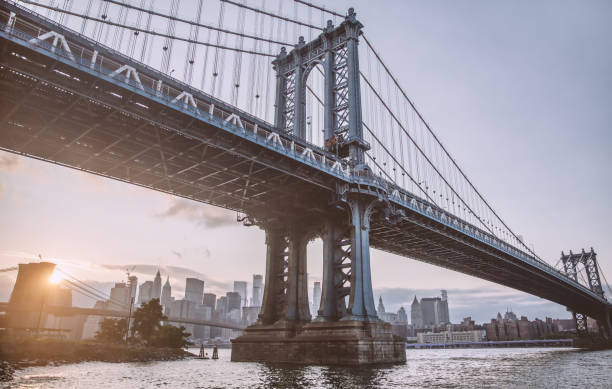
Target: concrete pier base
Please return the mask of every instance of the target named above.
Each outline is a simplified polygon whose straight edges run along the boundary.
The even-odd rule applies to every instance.
[[[390,324],[380,321],[368,321],[348,320],[331,322],[312,322],[300,325],[281,322],[273,325],[254,325],[247,328],[244,335],[232,340],[232,350],[231,361],[237,361],[286,363],[327,365],[362,365],[404,363],[406,359],[405,343],[403,339],[392,334]]]

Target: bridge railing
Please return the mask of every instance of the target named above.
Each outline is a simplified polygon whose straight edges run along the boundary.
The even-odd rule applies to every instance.
[[[589,293],[595,295],[590,289],[571,278],[561,271],[512,245],[502,240],[478,227],[459,219],[458,217],[434,204],[420,197],[406,191],[399,186],[385,180],[388,193],[390,193],[390,199],[398,204],[424,216],[435,220],[472,238],[487,244],[507,254],[526,262],[540,269],[563,279]]]
[[[253,119],[248,115],[236,109],[225,109],[226,104],[188,86],[184,85],[194,100],[181,99],[181,94],[186,91],[169,84],[160,84],[159,80],[140,70],[142,68],[159,73],[146,65],[124,57],[126,64],[107,56],[93,54],[102,51],[114,52],[109,48],[103,47],[85,36],[81,38],[91,43],[93,47],[85,47],[67,39],[69,51],[46,40],[29,41],[40,36],[47,31],[25,20],[18,19],[12,28],[5,28],[4,32],[25,42],[29,45],[41,48],[70,62],[79,66],[82,70],[95,73],[110,81],[119,81],[109,76],[125,64],[133,65],[138,72],[138,78],[125,78],[124,74],[115,74],[132,92],[144,93],[147,97],[206,121],[213,121],[215,124],[252,139],[263,145],[276,149],[318,169],[322,169],[346,180],[350,174],[347,164],[332,154],[290,134],[279,132],[272,125],[261,126],[262,121]],[[138,109],[143,113],[150,108],[144,103],[140,103]],[[58,33],[64,33],[65,28],[51,21],[49,22],[57,25]],[[67,73],[59,72],[68,77],[73,77]],[[118,57],[123,57],[121,53],[116,53]],[[4,17],[9,16],[3,11]],[[120,93],[117,97],[123,97]]]

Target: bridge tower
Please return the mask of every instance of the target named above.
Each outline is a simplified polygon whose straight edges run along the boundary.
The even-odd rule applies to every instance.
[[[361,364],[403,362],[405,358],[404,341],[392,335],[390,325],[377,319],[371,281],[369,232],[371,218],[382,213],[380,190],[370,169],[365,162],[365,153],[370,146],[364,140],[362,128],[358,44],[362,27],[352,7],[342,23],[336,27],[329,21],[320,36],[307,44],[302,37],[290,53],[283,48],[273,63],[276,73],[275,126],[281,131],[306,140],[306,92],[308,75],[318,64],[324,68],[324,130],[326,150],[345,160],[356,182],[338,184],[328,203],[320,205],[326,212],[286,220],[250,219],[250,223],[257,224],[266,231],[267,252],[264,297],[258,322],[246,330],[244,335],[233,341],[232,361],[301,362],[323,364]],[[323,278],[320,306],[316,320],[311,321],[307,291],[306,248],[309,241],[318,236],[323,239]]]
[[[604,299],[604,293],[601,281],[596,255],[592,247],[588,253],[583,248],[580,253],[574,253],[570,250],[569,254],[561,253],[561,261],[563,265],[565,274],[574,281],[579,282],[578,275],[579,273],[578,266],[582,264],[585,274],[589,289]],[[588,336],[587,319],[587,315],[578,311],[572,310],[577,333],[580,336]],[[612,326],[610,316],[610,312],[605,311],[597,319],[600,332],[604,337],[612,337]]]

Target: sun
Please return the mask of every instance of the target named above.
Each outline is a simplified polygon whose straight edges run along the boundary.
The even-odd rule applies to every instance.
[[[62,276],[56,268],[53,273],[49,279],[49,282],[52,284],[57,284],[63,280],[63,278]]]

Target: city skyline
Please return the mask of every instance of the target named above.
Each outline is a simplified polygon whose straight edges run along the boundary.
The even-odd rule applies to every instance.
[[[473,28],[465,21],[463,7],[456,5],[439,14],[435,4],[410,8],[395,2],[393,13],[368,4],[356,4],[356,11],[400,81],[446,145],[510,226],[523,234],[541,256],[554,265],[562,250],[595,247],[605,274],[611,274],[612,244],[608,242],[610,207],[606,206],[612,187],[607,153],[612,141],[606,126],[609,119],[610,89],[603,72],[610,67],[609,43],[600,39],[610,28],[596,22],[606,13],[567,4],[550,10],[541,4],[528,12],[520,5],[511,9],[480,7],[472,14],[483,25]],[[207,276],[212,291],[230,290],[233,280],[249,280],[252,273],[264,274],[265,250],[262,231],[235,223],[235,213],[0,152],[0,213],[6,216],[0,220],[0,264],[3,269],[36,258],[38,254],[64,264],[76,273],[96,270],[96,277],[109,283],[133,265],[176,267]],[[388,305],[405,303],[407,309],[415,291],[445,288],[458,297],[458,313],[469,308],[468,302],[481,306],[517,306],[570,316],[564,308],[507,288],[439,268],[372,250],[374,295],[382,295]],[[384,32],[401,30],[408,23],[420,35],[404,34],[411,56],[384,40]],[[310,281],[321,280],[321,245],[318,240],[308,248]],[[592,151],[589,160],[566,160],[577,143]],[[589,190],[559,190],[567,183],[577,179],[590,185]],[[579,27],[572,30],[571,43],[564,42],[569,33],[563,29],[572,14],[584,16],[570,20]],[[1,293],[5,295],[12,275],[0,272]],[[549,29],[541,29],[535,15],[549,14]],[[506,33],[521,20],[522,29],[515,34]],[[337,9],[348,8],[348,2],[338,1]],[[523,61],[538,52],[539,61]],[[569,51],[581,62],[567,61]],[[445,73],[449,63],[460,70]],[[171,279],[172,287],[179,291],[182,286]]]

